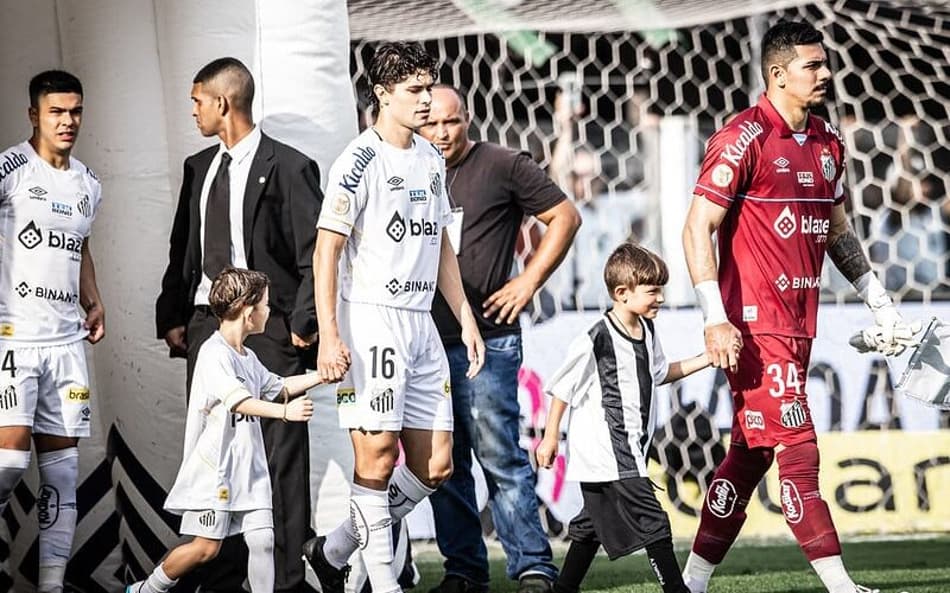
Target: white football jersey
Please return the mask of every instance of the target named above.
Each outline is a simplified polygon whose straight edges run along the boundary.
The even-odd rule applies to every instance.
[[[637,477],[647,477],[647,455],[654,430],[656,411],[654,397],[655,387],[667,377],[669,366],[655,333],[653,323],[641,318],[644,335],[640,340],[633,339],[615,325],[614,320],[606,314],[586,332],[574,339],[569,348],[566,360],[547,385],[545,391],[569,405],[566,479],[581,482],[602,482]]]
[[[243,511],[272,508],[271,487],[259,417],[230,412],[233,407],[248,398],[271,400],[278,396],[283,388],[283,379],[267,370],[252,351],[246,347],[243,355],[234,350],[219,332],[215,332],[200,348],[194,372],[185,431],[183,462],[165,503],[165,509],[179,514],[189,510],[204,510]]]
[[[89,236],[101,197],[100,183],[94,173],[74,157],[68,170],[56,169],[38,155],[28,141],[0,153],[0,287],[0,342],[21,344],[60,345],[80,340],[89,333],[83,328],[79,299],[81,249],[84,240]]]
[[[400,149],[382,140],[374,129],[369,128],[352,141],[331,168],[318,227],[349,236],[340,261],[340,296],[345,301],[380,305],[429,312],[436,288],[442,235],[452,216],[445,187],[445,164],[440,150],[419,135],[413,135],[413,145],[407,149]]]

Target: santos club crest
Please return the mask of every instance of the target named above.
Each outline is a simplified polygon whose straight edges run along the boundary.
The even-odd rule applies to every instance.
[[[827,147],[824,147],[820,156],[822,172],[824,178],[829,182],[834,180],[836,173],[836,168],[833,156]]]

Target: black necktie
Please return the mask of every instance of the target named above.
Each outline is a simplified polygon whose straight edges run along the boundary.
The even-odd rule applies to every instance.
[[[230,208],[230,192],[229,165],[232,159],[230,154],[223,152],[220,159],[220,164],[210,187],[206,205],[205,218],[203,271],[213,281],[217,274],[231,263]]]

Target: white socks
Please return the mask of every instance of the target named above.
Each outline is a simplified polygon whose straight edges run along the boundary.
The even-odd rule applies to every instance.
[[[244,539],[249,550],[248,571],[248,580],[252,593],[272,593],[274,589],[275,572],[274,559],[274,532],[272,528],[263,528],[244,533]]]
[[[829,593],[854,593],[857,587],[848,574],[843,564],[841,555],[821,558],[810,562],[815,571]]]
[[[31,457],[31,452],[11,449],[0,449],[0,515],[5,509],[14,489],[21,479],[29,465]]]
[[[390,518],[394,522],[402,519],[422,500],[435,491],[421,482],[408,468],[404,463],[396,467],[390,480],[387,494]],[[344,521],[341,525],[327,535],[324,550],[324,554],[329,563],[336,568],[341,568],[360,545],[357,535],[353,528],[353,521]],[[357,485],[353,485],[353,493],[359,491],[378,492]],[[353,510],[351,506],[351,515]]]
[[[165,593],[178,583],[178,579],[171,579],[164,571],[163,564],[159,563],[149,576],[140,589],[141,593]]]
[[[683,579],[686,586],[692,593],[706,593],[709,581],[716,567],[717,566],[709,562],[700,556],[691,551],[686,562],[683,573]]]
[[[40,484],[36,505],[39,528],[39,562],[38,591],[44,593],[58,593],[62,591],[65,568],[71,552],[77,517],[76,500],[76,491],[78,476],[78,447],[70,447],[38,454],[38,464]]]
[[[393,566],[392,518],[389,511],[387,492],[373,490],[354,484],[350,501],[351,524],[361,549],[366,572],[374,593],[385,593],[400,592]]]

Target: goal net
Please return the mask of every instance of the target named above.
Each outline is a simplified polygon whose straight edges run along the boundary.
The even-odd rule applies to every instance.
[[[950,170],[950,117],[950,6],[940,0],[782,2],[606,0],[438,0],[427,2],[351,0],[352,76],[362,104],[366,105],[366,67],[379,40],[419,39],[441,64],[440,79],[461,88],[473,117],[472,137],[528,150],[581,208],[584,222],[569,256],[535,299],[529,312],[533,321],[557,324],[566,314],[607,308],[600,272],[607,255],[623,239],[632,238],[659,251],[672,267],[666,302],[674,307],[694,305],[679,243],[683,219],[707,137],[733,115],[754,103],[764,90],[757,51],[763,32],[781,18],[809,21],[823,32],[835,83],[825,109],[819,112],[840,130],[848,149],[847,174],[853,223],[886,287],[902,302],[932,304],[950,298],[950,204],[947,193]],[[658,434],[655,450],[668,472],[671,499],[688,507],[677,492],[693,483],[703,490],[722,454],[720,423],[710,422],[708,405],[684,405],[676,388],[674,404]],[[822,280],[822,300],[841,304],[853,299],[853,288],[828,265]],[[539,222],[525,221],[514,270],[523,267],[543,231]],[[839,379],[829,367],[816,365],[809,378],[826,386],[833,409]],[[900,427],[900,423],[876,423],[865,409],[852,428]],[[710,401],[728,401],[728,390],[719,374]],[[839,409],[824,423],[833,431],[844,423]],[[526,442],[535,436],[531,425],[525,427]]]

